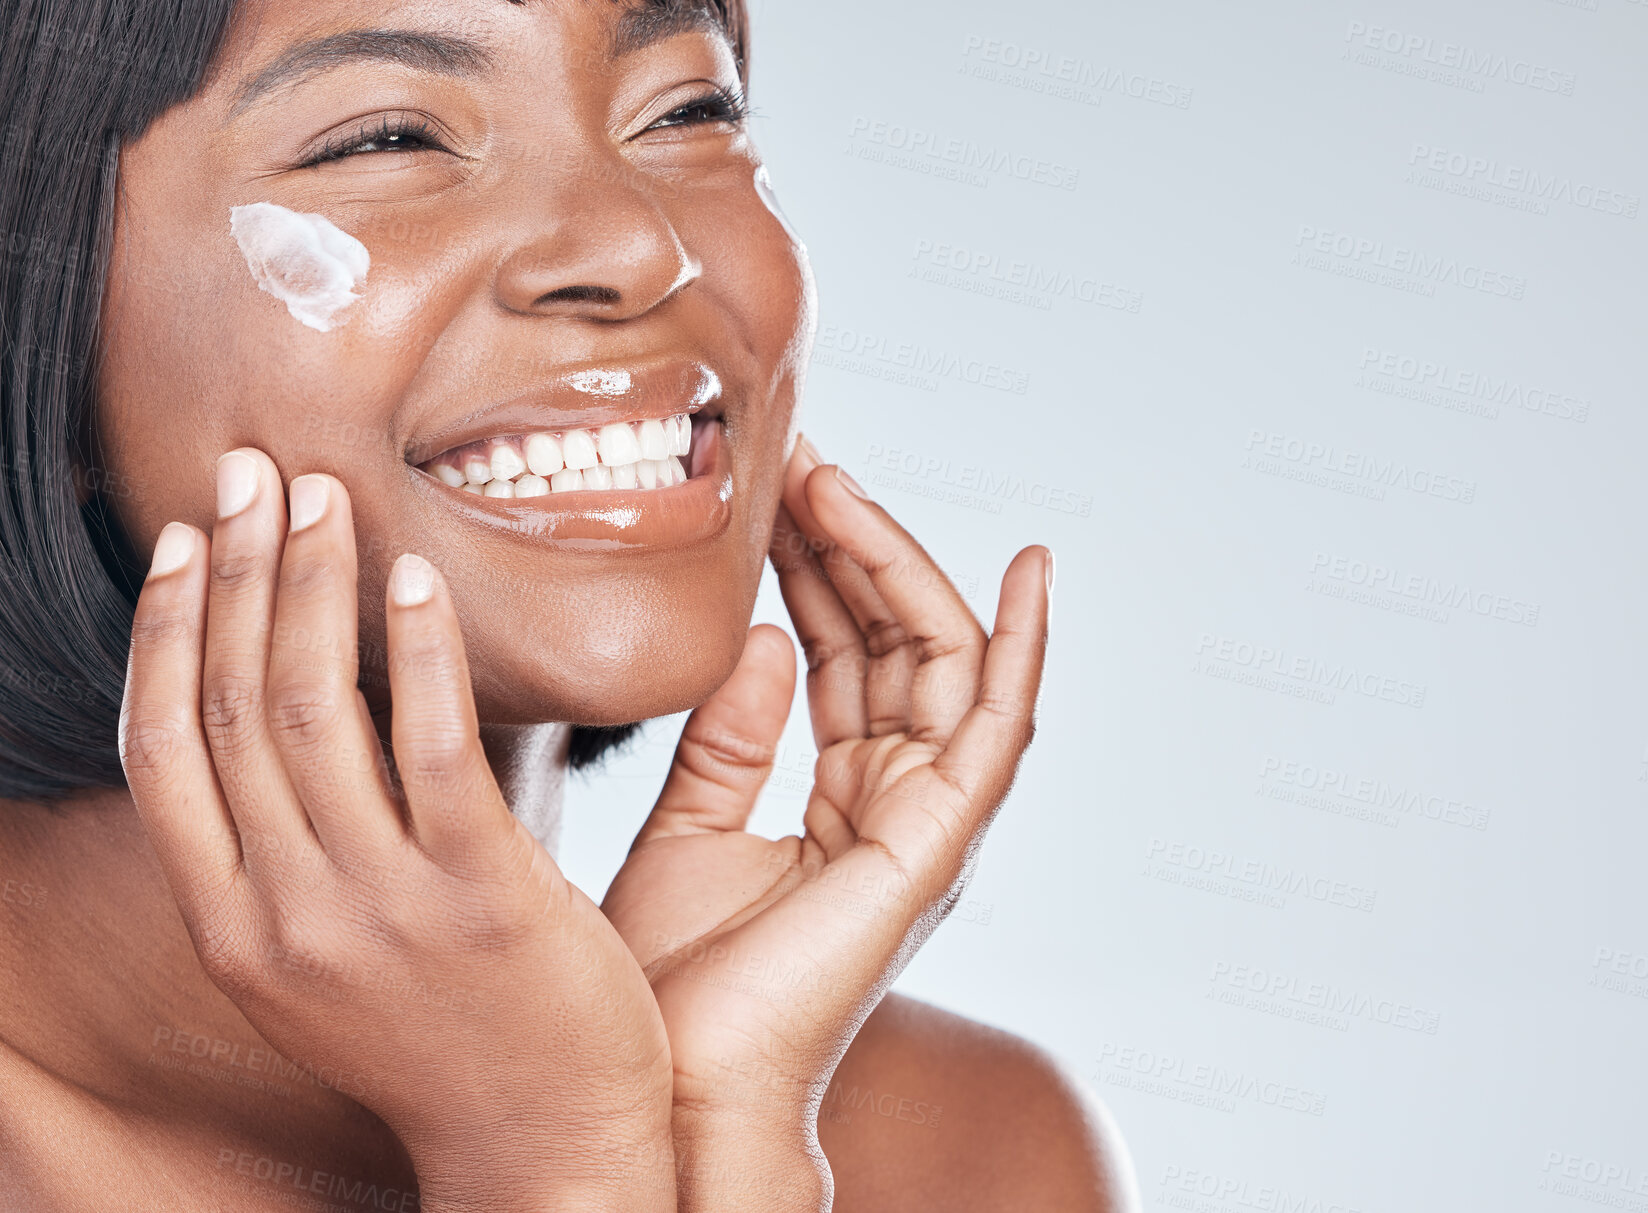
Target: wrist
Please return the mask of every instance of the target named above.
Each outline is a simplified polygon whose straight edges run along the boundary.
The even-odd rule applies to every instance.
[[[420,1184],[420,1209],[433,1213],[676,1213],[676,1167],[669,1125],[635,1126],[615,1119],[602,1123],[603,1132],[594,1136],[583,1126],[575,1133],[536,1127],[528,1130],[520,1121],[482,1128],[470,1122],[459,1131],[400,1135]]]
[[[815,1119],[805,1113],[753,1116],[678,1106],[673,1127],[679,1213],[828,1213],[833,1203],[833,1175],[817,1139]]]

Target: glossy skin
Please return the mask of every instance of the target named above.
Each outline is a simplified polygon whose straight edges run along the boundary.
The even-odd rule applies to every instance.
[[[729,47],[713,34],[675,36],[612,61],[607,55],[614,6],[584,1],[553,15],[545,4],[370,4],[311,0],[268,5],[236,28],[216,82],[163,116],[122,158],[122,191],[105,312],[110,344],[99,430],[111,477],[139,488],[118,507],[138,551],[175,517],[207,528],[213,516],[210,478],[197,474],[237,445],[267,451],[284,476],[329,472],[351,487],[360,534],[362,598],[378,603],[393,558],[414,550],[446,571],[470,647],[482,720],[621,723],[690,708],[730,674],[741,650],[775,504],[813,318],[812,280],[804,256],[757,193],[758,154],[744,131],[727,123],[656,126],[676,109],[739,83]],[[511,399],[568,369],[670,355],[705,357],[722,376],[736,493],[730,523],[713,540],[686,548],[640,548],[621,560],[466,521],[405,460],[411,448],[490,403]],[[227,227],[231,206],[262,201],[325,216],[371,251],[372,269],[343,326],[323,335],[301,325],[255,283]],[[350,28],[437,30],[489,45],[497,65],[465,78],[380,63],[350,63],[259,98],[230,118],[237,89],[293,43]],[[427,116],[445,150],[378,151],[301,169],[306,157],[409,114]],[[367,666],[383,652],[382,620],[373,609],[362,622]]]
[[[609,62],[610,6],[350,6],[283,3],[237,29],[225,72],[124,156],[101,433],[113,481],[143,488],[118,508],[140,550],[181,518],[140,603],[121,739],[132,791],[85,796],[62,815],[0,805],[0,856],[11,884],[50,892],[24,906],[8,893],[0,939],[0,1073],[17,1097],[0,1114],[0,1188],[39,1208],[275,1206],[319,1173],[421,1194],[421,1204],[337,1207],[794,1209],[835,1208],[1131,1208],[1127,1164],[1103,1116],[1029,1046],[901,999],[877,999],[944,912],[1027,744],[1046,624],[1048,554],[1027,548],[1009,568],[991,638],[906,533],[804,446],[785,464],[813,308],[806,259],[754,190],[755,153],[734,123],[640,129],[736,76],[720,39],[690,31]],[[721,374],[732,488],[727,524],[684,545],[582,519],[556,539],[477,521],[406,462],[427,437],[568,367],[662,356],[702,357]],[[516,818],[556,816],[564,727],[525,721],[626,721],[697,705],[660,801],[600,911],[574,890]],[[319,336],[254,287],[224,229],[228,206],[261,199],[327,215],[373,250],[373,274],[349,324]],[[225,120],[233,87],[299,37],[370,23],[448,29],[496,44],[492,71],[467,78],[352,63]],[[742,833],[794,690],[794,649],[775,628],[744,629],[777,514],[773,559],[805,651],[820,771],[802,837],[772,843]],[[383,151],[294,171],[294,154],[389,107],[427,110],[463,153]],[[733,989],[739,959],[758,954],[815,977],[800,990]],[[428,598],[397,602],[389,566],[403,550],[429,557]],[[395,771],[370,759],[380,738],[393,744]],[[840,889],[870,890],[869,904],[842,908]],[[253,469],[250,502],[225,468]]]

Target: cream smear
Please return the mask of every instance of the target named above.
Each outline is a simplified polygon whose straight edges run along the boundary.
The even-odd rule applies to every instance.
[[[230,228],[251,271],[260,288],[285,303],[292,317],[311,328],[325,333],[345,322],[336,315],[362,297],[354,291],[367,275],[371,259],[366,246],[319,214],[298,213],[273,203],[257,203],[230,208]]]

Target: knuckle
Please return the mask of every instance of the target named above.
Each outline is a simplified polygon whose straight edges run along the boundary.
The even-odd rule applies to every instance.
[[[343,571],[338,561],[327,556],[311,552],[290,562],[282,571],[282,593],[300,598],[317,597],[341,588]]]
[[[916,640],[921,662],[925,664],[956,656],[966,657],[972,666],[981,668],[987,643],[981,631],[975,631],[958,635],[945,634],[923,635]]]
[[[899,650],[908,648],[912,643],[912,639],[900,622],[895,619],[883,618],[870,621],[864,628],[866,650],[872,658],[881,658],[889,656]]]
[[[164,779],[179,768],[180,762],[189,745],[190,726],[184,718],[175,714],[144,714],[126,719],[120,738],[122,766],[129,776],[135,775],[151,783],[155,778]]]
[[[809,674],[816,674],[835,664],[849,659],[857,663],[863,652],[856,643],[844,643],[821,639],[805,641],[804,654]]]
[[[241,922],[218,907],[197,914],[189,924],[198,959],[210,979],[226,992],[248,990],[257,983],[261,967],[253,933]]]
[[[257,553],[214,550],[210,570],[210,588],[236,593],[257,585],[268,577],[268,560],[262,555]]]
[[[436,730],[424,729],[405,741],[397,759],[402,785],[409,790],[428,795],[459,797],[476,790],[468,759],[471,739],[456,728]]]
[[[138,612],[133,619],[131,629],[131,643],[134,651],[139,653],[148,649],[169,649],[181,642],[192,641],[196,630],[193,621],[175,612],[149,610]]]
[[[218,671],[207,678],[202,694],[201,710],[203,723],[214,750],[233,752],[246,744],[252,727],[261,717],[261,693],[257,680],[244,674]]]
[[[313,748],[339,736],[343,719],[341,708],[331,688],[303,683],[286,683],[270,688],[267,709],[271,731],[280,739],[303,749]]]

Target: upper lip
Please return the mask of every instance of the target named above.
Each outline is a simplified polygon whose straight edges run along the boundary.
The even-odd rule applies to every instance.
[[[552,378],[502,400],[484,406],[417,439],[408,448],[405,461],[417,466],[447,451],[489,438],[580,428],[597,428],[608,423],[668,417],[675,414],[703,412],[706,416],[719,416],[722,406],[722,377],[708,364],[696,358],[673,355],[644,359],[613,359],[564,368]],[[588,385],[599,375],[623,377],[601,380],[609,389],[627,381],[625,390],[594,393]]]

